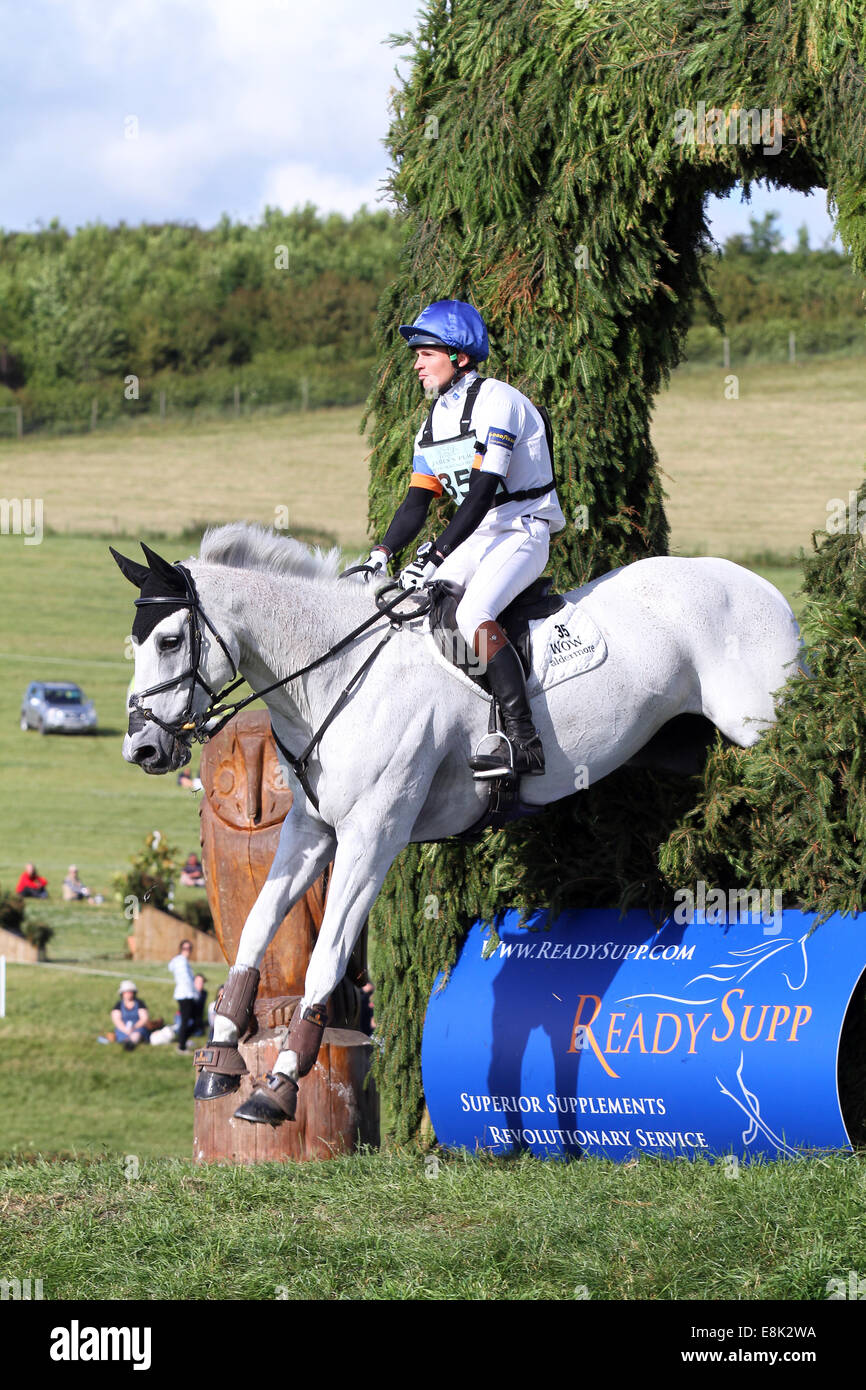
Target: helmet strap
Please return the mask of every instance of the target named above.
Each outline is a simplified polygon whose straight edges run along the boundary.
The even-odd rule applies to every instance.
[[[446,385],[441,388],[438,394],[441,396],[445,394],[455,386],[462,376],[473,369],[471,361],[463,368],[456,366],[459,354],[456,352],[449,352],[449,360],[455,365],[455,369],[450,379]]]

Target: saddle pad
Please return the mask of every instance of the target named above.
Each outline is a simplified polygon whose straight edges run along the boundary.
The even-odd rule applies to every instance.
[[[532,697],[572,677],[594,668],[605,660],[607,653],[606,641],[594,620],[581,609],[581,604],[565,601],[565,606],[546,618],[530,621],[532,647],[532,669],[527,682],[527,692]],[[425,619],[420,619],[417,625],[439,665],[489,703],[490,695],[442,654],[437,641],[423,626]]]
[[[572,677],[597,667],[605,660],[607,653],[606,641],[596,623],[582,608],[581,604],[566,602],[566,606],[550,616],[530,622],[532,646],[532,670],[528,683],[529,694],[534,694],[540,689],[546,690]]]

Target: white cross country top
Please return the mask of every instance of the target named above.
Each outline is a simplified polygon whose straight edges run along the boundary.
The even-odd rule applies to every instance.
[[[516,516],[531,515],[549,522],[551,534],[564,529],[565,520],[557,497],[544,419],[529,399],[510,385],[471,371],[436,401],[415,438],[412,485],[428,488],[438,496],[444,492],[459,505],[467,494],[473,469],[498,475],[502,481],[485,519],[485,526],[508,525]]]

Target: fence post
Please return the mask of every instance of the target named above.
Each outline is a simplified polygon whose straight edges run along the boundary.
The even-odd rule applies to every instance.
[[[723,367],[727,370],[730,366],[730,340],[728,336],[723,337]]]
[[[789,331],[788,340],[788,347],[789,363],[794,364],[796,360],[795,339],[795,334],[793,330]]]
[[[309,407],[309,381],[307,376],[303,376],[300,383],[301,391],[301,407],[305,412]]]
[[[234,412],[236,417],[240,415],[240,386],[236,383],[234,386]]]
[[[160,420],[164,421],[166,417],[166,390],[160,389],[159,396]]]
[[[90,425],[91,431],[95,430],[97,426],[98,414],[98,398],[93,398],[91,405],[91,420]]]

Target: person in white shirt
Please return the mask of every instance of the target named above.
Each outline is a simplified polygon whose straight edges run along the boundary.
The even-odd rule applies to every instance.
[[[469,759],[477,778],[544,774],[544,752],[531,714],[522,663],[496,619],[513,600],[542,574],[548,559],[550,534],[563,529],[565,521],[556,493],[547,420],[528,398],[505,382],[479,376],[475,365],[489,356],[487,329],[479,312],[463,301],[445,300],[428,305],[411,325],[400,325],[399,332],[416,352],[415,369],[426,392],[437,393],[425,423],[416,435],[410,486],[381,543],[374,547],[366,564],[372,573],[385,571],[392,555],[416,538],[424,524],[432,497],[447,493],[457,504],[457,511],[440,537],[420,547],[415,562],[400,573],[402,587],[418,588],[434,580],[451,580],[466,590],[456,610],[456,623],[466,643],[486,665],[487,679],[502,708],[507,740],[492,752]]]
[[[177,1001],[180,1014],[180,1024],[177,1051],[181,1053],[187,1053],[186,1043],[190,1034],[198,993],[195,987],[194,976],[191,966],[192,943],[186,939],[180,942],[178,953],[167,965],[174,977],[175,985],[173,997]]]

